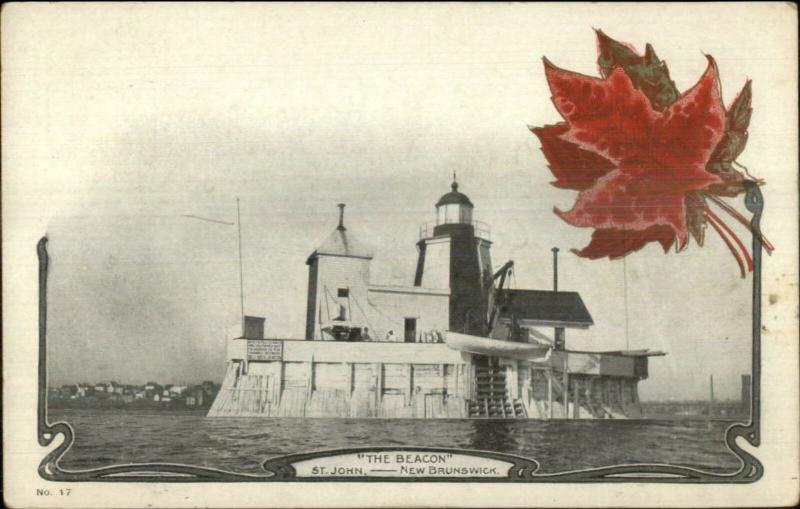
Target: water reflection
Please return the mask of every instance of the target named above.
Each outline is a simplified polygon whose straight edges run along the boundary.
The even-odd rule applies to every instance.
[[[477,419],[470,421],[471,429],[468,448],[472,449],[505,452],[517,451],[519,449],[517,440],[518,436],[514,429],[514,422],[502,420]]]

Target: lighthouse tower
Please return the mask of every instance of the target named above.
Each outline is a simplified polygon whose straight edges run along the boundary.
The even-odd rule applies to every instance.
[[[418,245],[418,260],[414,284],[420,287],[450,289],[449,315],[449,330],[475,335],[483,335],[486,331],[487,299],[491,277],[491,267],[489,229],[486,224],[473,220],[473,205],[470,199],[458,190],[459,186],[454,177],[450,191],[442,196],[436,204],[436,222],[422,225]]]

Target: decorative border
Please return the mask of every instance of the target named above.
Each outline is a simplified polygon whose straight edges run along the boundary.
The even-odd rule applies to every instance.
[[[66,422],[49,423],[47,417],[47,391],[46,346],[48,257],[46,235],[37,243],[39,264],[39,347],[38,370],[38,442],[43,447],[47,447],[61,434],[64,438],[63,442],[43,458],[38,469],[39,475],[46,480],[74,482],[366,482],[500,482],[596,483],[605,482],[689,483],[753,483],[762,477],[764,468],[760,461],[739,446],[735,440],[740,437],[754,447],[760,446],[761,332],[761,286],[762,250],[760,223],[764,202],[758,185],[750,184],[745,197],[745,206],[752,214],[751,225],[753,234],[752,345],[751,409],[749,422],[732,424],[726,431],[725,444],[742,461],[739,470],[729,474],[720,474],[667,464],[630,464],[546,474],[538,474],[539,464],[535,460],[494,452],[441,448],[403,447],[352,448],[291,455],[267,460],[262,463],[264,473],[260,475],[235,473],[217,469],[170,463],[149,463],[114,466],[79,471],[63,470],[58,462],[73,444],[74,434],[72,427]],[[506,478],[423,477],[417,478],[377,477],[326,477],[298,478],[292,463],[304,460],[348,453],[394,451],[403,450],[455,453],[505,461],[513,464]]]

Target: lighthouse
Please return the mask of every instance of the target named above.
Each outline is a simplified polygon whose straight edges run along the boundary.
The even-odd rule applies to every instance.
[[[641,417],[636,384],[648,376],[648,358],[665,353],[648,351],[570,351],[563,342],[565,328],[587,329],[594,323],[578,292],[560,290],[556,273],[553,289],[539,290],[504,287],[514,263],[511,259],[493,273],[489,227],[473,218],[474,204],[459,188],[455,175],[450,189],[435,203],[435,220],[420,227],[417,265],[413,285],[381,284],[371,281],[373,250],[353,236],[359,225],[344,225],[344,204],[339,204],[338,224],[308,258],[308,284],[305,338],[264,338],[263,322],[248,320],[247,334],[227,341],[227,375],[208,416],[331,417],[364,418],[481,418],[525,419]],[[553,340],[540,330],[552,328],[557,332]]]
[[[461,192],[454,175],[451,191],[441,196],[435,206],[436,212],[436,222],[422,225],[418,245],[418,260],[414,283],[416,287],[445,288],[450,289],[449,308],[449,330],[476,335],[485,335],[488,295],[491,279],[490,232],[487,225],[473,219],[474,205],[467,195]]]

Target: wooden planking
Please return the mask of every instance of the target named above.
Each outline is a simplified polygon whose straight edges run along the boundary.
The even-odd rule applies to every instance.
[[[413,410],[412,406],[406,404],[406,399],[405,394],[384,394],[380,408],[380,417],[385,418],[409,418],[413,417]]]
[[[345,391],[348,387],[348,379],[347,366],[340,363],[314,363],[314,390],[327,389],[335,389]]]
[[[314,391],[306,407],[305,417],[345,417],[349,416],[349,395],[345,389],[319,389]]]
[[[456,370],[454,366],[450,364],[441,365],[442,375],[442,383],[443,389],[445,394],[450,394],[454,395],[459,394],[456,385],[457,383]]]
[[[275,386],[274,376],[266,375],[241,375],[240,366],[234,366],[235,363],[230,363],[221,389],[210,410],[208,415],[212,417],[223,416],[270,416],[274,404]]]
[[[408,384],[407,377],[407,365],[403,364],[383,364],[383,381],[384,389],[394,389],[401,390],[405,393]]]
[[[425,393],[433,391],[437,391],[441,392],[444,388],[444,379],[443,366],[439,364],[415,364],[412,366],[414,382],[414,391],[420,390]]]
[[[289,417],[305,417],[305,409],[307,398],[307,396],[305,388],[297,389],[286,388],[282,393],[279,407],[275,415]]]
[[[285,362],[283,367],[282,380],[282,385],[285,390],[292,390],[301,388],[305,389],[308,385],[308,363],[304,362]]]
[[[575,418],[614,419],[635,418],[641,415],[640,405],[636,401],[637,381],[632,379],[619,377],[607,377],[575,374],[571,374],[567,388],[568,401],[566,407],[563,402],[564,387],[559,373],[555,373],[553,377],[549,379],[550,374],[548,370],[534,369],[531,374],[532,387],[529,393],[529,401],[526,406],[530,418]],[[548,390],[551,386],[553,393],[551,400]]]
[[[246,371],[242,361],[231,361],[227,366],[222,388],[208,412],[209,416],[281,416],[306,417],[458,418],[466,416],[466,395],[471,389],[470,378],[471,366],[446,364],[315,363],[307,362],[269,363],[252,363]],[[572,373],[565,388],[562,373],[528,368],[516,375],[525,411],[530,418],[545,418],[551,415],[558,418],[622,418],[640,416],[637,389],[637,380],[624,377],[610,377]],[[548,388],[552,385],[553,401],[549,400]],[[563,396],[567,396],[567,406],[563,402]]]
[[[354,390],[350,399],[349,417],[360,418],[375,417],[378,415],[376,406],[375,391],[363,390]]]
[[[221,388],[216,397],[207,415],[210,417],[217,417],[227,415],[231,415],[232,407],[231,402],[236,382],[238,367],[238,363],[231,361],[227,363],[226,372]]]
[[[375,391],[377,380],[377,374],[375,371],[375,365],[371,363],[353,363],[353,391]]]

